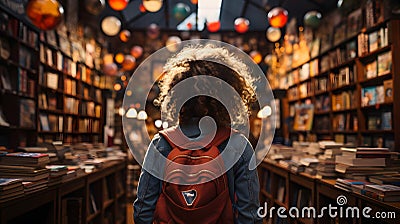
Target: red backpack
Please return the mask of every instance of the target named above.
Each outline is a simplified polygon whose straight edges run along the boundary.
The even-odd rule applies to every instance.
[[[174,129],[167,129],[159,133],[170,143],[172,150],[168,155],[168,159],[165,166],[165,174],[164,179],[173,181],[164,181],[162,185],[162,191],[157,202],[154,217],[153,224],[185,224],[189,223],[194,224],[211,224],[234,223],[233,218],[234,218],[231,199],[229,193],[227,174],[222,170],[223,175],[216,178],[216,174],[221,174],[221,170],[225,168],[221,157],[217,158],[221,151],[216,147],[229,138],[232,129],[222,129],[217,132],[213,140],[204,148],[197,150],[193,150],[177,147],[170,139],[180,139],[181,133]],[[185,183],[195,183],[192,185],[184,185],[176,184],[179,178],[185,179]],[[200,143],[196,142],[185,142],[185,146],[192,146]],[[181,164],[188,165],[188,169],[182,168]],[[197,185],[199,179],[203,182]],[[207,165],[200,165],[212,161]],[[204,179],[202,178],[207,178],[211,180]]]

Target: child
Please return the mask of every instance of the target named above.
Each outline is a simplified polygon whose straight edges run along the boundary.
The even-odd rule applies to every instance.
[[[227,178],[228,196],[229,205],[216,202],[214,207],[196,214],[190,206],[201,199],[199,190],[189,190],[176,193],[177,197],[182,196],[187,206],[186,212],[176,214],[176,209],[171,207],[174,203],[164,204],[166,199],[170,200],[171,194],[166,192],[166,181],[158,178],[160,173],[165,172],[165,163],[159,162],[157,153],[169,158],[171,151],[182,152],[182,146],[177,150],[168,133],[176,136],[177,127],[168,130],[156,135],[153,139],[148,149],[144,160],[142,172],[140,176],[136,201],[134,203],[134,216],[135,224],[146,223],[239,223],[247,224],[254,223],[261,223],[261,218],[256,215],[259,207],[259,183],[256,169],[250,171],[249,166],[254,150],[245,136],[229,128],[243,125],[249,114],[248,109],[250,103],[254,102],[255,97],[253,80],[250,75],[245,64],[236,57],[230,54],[227,49],[210,45],[186,47],[166,63],[163,76],[160,82],[160,95],[156,103],[166,105],[166,115],[169,120],[178,120],[177,124],[182,133],[192,141],[200,136],[207,135],[207,131],[202,127],[201,118],[208,117],[214,120],[217,132],[214,139],[219,138],[221,142],[214,142],[220,152],[227,149],[227,145],[236,147],[238,151],[242,150],[235,163],[220,178]],[[222,80],[231,86],[237,93],[243,103],[245,110],[238,103],[229,105],[235,108],[227,108],[214,97],[209,96],[215,93],[213,86],[214,79],[209,79],[210,83],[196,82],[187,94],[201,93],[208,92],[210,95],[199,94],[186,101],[179,110],[179,101],[185,98],[184,94],[172,94],[171,98],[166,97],[176,85],[185,80],[198,77],[212,77]],[[223,136],[224,130],[231,130],[227,136]],[[209,216],[216,216],[215,220],[210,222]],[[196,185],[187,185],[186,190]],[[216,62],[223,61],[225,65]],[[208,215],[198,215],[204,213]]]

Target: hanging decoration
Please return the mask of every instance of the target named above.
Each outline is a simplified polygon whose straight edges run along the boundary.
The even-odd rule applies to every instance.
[[[253,51],[251,51],[249,55],[250,55],[250,56],[256,64],[258,64],[262,61],[262,57],[261,53],[255,50]]]
[[[140,12],[144,13],[145,12],[147,11],[143,4],[140,4],[139,8]]]
[[[101,23],[101,28],[104,33],[109,36],[114,36],[118,34],[121,28],[121,22],[117,17],[113,16],[108,16],[104,18]]]
[[[322,16],[318,11],[310,11],[306,13],[304,17],[304,25],[310,27],[314,29],[317,28],[320,24]]]
[[[154,39],[158,38],[158,37],[160,33],[160,29],[158,25],[153,23],[151,24],[150,25],[147,30],[147,36],[152,39]]]
[[[273,27],[277,28],[281,28],[285,26],[288,20],[288,11],[281,7],[276,7],[272,9],[271,9],[268,14],[268,18],[269,24]]]
[[[163,4],[163,0],[143,0],[143,2],[142,2],[145,9],[150,12],[156,12],[160,10],[162,8]]]
[[[172,36],[168,38],[166,42],[166,47],[168,51],[172,52],[176,52],[179,48],[180,45],[179,45],[181,42],[181,38],[180,38],[177,36]]]
[[[186,4],[182,3],[179,3],[175,5],[173,9],[173,15],[176,20],[180,21],[184,19],[189,15],[190,11],[190,7]]]
[[[131,35],[131,32],[128,30],[124,30],[122,31],[121,31],[119,36],[121,41],[124,42],[128,42]]]
[[[207,23],[207,28],[209,32],[216,32],[220,30],[221,25],[220,21],[213,21],[215,22],[211,22]]]
[[[94,15],[98,15],[104,9],[106,4],[105,5],[105,0],[85,0],[85,4],[86,10],[90,13]]]
[[[235,19],[234,23],[234,27],[237,32],[240,33],[244,33],[248,31],[250,23],[248,19],[244,18],[240,18],[242,17]]]
[[[131,49],[130,54],[137,59],[141,57],[143,53],[143,48],[141,46],[135,45],[137,46],[133,46]]]
[[[61,22],[63,14],[64,14],[64,10],[61,4],[56,0],[30,0],[27,5],[26,9],[26,13],[28,17],[35,26],[42,30],[49,30],[53,29]]]
[[[121,11],[125,9],[129,3],[129,0],[108,0],[108,3],[111,8],[116,11]]]
[[[124,54],[120,53],[117,53],[115,56],[115,61],[120,64],[123,63],[123,62],[125,58]]]
[[[103,66],[103,70],[104,74],[111,76],[115,76],[117,74],[118,70],[118,68],[116,64],[114,63],[108,63],[110,64],[106,64]]]
[[[122,63],[122,69],[126,71],[130,71],[131,70],[135,67],[136,63],[136,59],[131,55],[126,55],[125,54],[124,59]]]
[[[267,30],[266,35],[267,39],[272,42],[276,42],[280,40],[281,36],[281,30],[278,28],[273,27],[269,27]]]
[[[111,54],[107,54],[103,56],[103,64],[105,65],[113,63],[114,59],[114,56]]]
[[[198,0],[191,0],[191,3],[195,5],[198,4]]]

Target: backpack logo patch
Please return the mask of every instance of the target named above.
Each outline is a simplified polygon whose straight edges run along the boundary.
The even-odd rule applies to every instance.
[[[197,194],[196,190],[192,189],[193,190],[183,191],[181,192],[185,201],[187,205],[188,206],[192,206],[197,196]]]

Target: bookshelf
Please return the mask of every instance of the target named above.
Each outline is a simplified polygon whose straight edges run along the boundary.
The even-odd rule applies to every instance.
[[[266,201],[269,208],[275,206],[275,211],[271,218],[269,212],[263,221],[266,223],[298,223],[302,224],[311,223],[319,224],[332,223],[367,223],[377,221],[376,219],[367,219],[360,214],[360,218],[331,218],[326,212],[323,217],[315,219],[309,218],[292,219],[288,218],[282,219],[276,215],[278,207],[282,206],[286,208],[296,207],[299,208],[311,206],[315,207],[318,212],[322,207],[326,207],[330,204],[337,207],[337,196],[344,195],[347,199],[347,204],[342,208],[353,207],[364,208],[366,205],[372,208],[371,214],[377,211],[392,212],[400,213],[400,204],[397,202],[382,202],[353,192],[349,192],[339,189],[334,186],[336,181],[331,179],[320,179],[303,172],[297,173],[293,172],[281,165],[267,161],[263,161],[258,168],[260,183],[260,201],[262,206]],[[381,219],[382,223],[397,223],[397,219]],[[280,192],[289,192],[283,194],[283,201],[278,197]],[[278,181],[283,179],[284,185],[276,184],[282,181]],[[283,187],[283,191],[279,189]]]
[[[0,5],[0,13],[3,14],[0,24],[0,82],[1,86],[0,97],[0,142],[7,147],[11,147],[29,145],[35,144],[37,136],[36,131],[36,124],[37,114],[36,110],[37,96],[38,64],[37,58],[39,54],[38,45],[39,34],[37,29],[32,26],[24,19],[19,19],[16,14]]]
[[[81,49],[86,42],[70,41],[60,32],[51,31],[41,32],[40,47],[40,63],[39,90],[38,101],[39,115],[38,128],[39,142],[61,140],[69,143],[84,142],[99,142],[102,138],[102,128],[103,89],[105,85],[105,76],[94,66],[89,66],[85,60],[84,62],[82,56],[73,57],[74,53],[70,48],[64,46],[70,44],[73,46],[79,45]]]
[[[0,223],[9,223],[126,223],[126,189],[122,187],[126,182],[126,161],[122,162],[110,162],[106,164],[101,168],[89,174],[82,174],[64,183],[47,188],[33,194],[29,194],[4,203],[0,203]],[[92,212],[91,207],[92,204],[96,206],[96,211]],[[108,194],[108,198],[104,197]]]
[[[0,144],[10,148],[16,148],[20,146],[33,146],[40,142],[62,141],[66,143],[89,142],[102,142],[103,110],[103,90],[105,89],[107,77],[101,73],[99,60],[102,49],[101,45],[93,40],[76,37],[76,33],[62,29],[47,31],[40,31],[36,28],[25,18],[17,14],[0,4],[0,12],[5,19],[0,21],[0,82],[1,86],[0,97]],[[94,48],[94,53],[85,48]]]
[[[289,115],[296,122],[296,112],[299,105],[313,105],[313,124],[303,129],[289,128],[290,140],[307,140],[311,141],[332,139],[338,142],[352,143],[358,146],[370,146],[387,147],[397,152],[400,145],[400,129],[393,124],[400,121],[399,111],[400,106],[395,103],[399,96],[400,78],[396,75],[400,70],[396,62],[400,61],[400,44],[398,40],[400,33],[400,20],[396,18],[390,18],[369,24],[343,37],[335,36],[332,41],[328,48],[322,49],[318,54],[293,68],[289,68],[285,73],[288,89]]]

